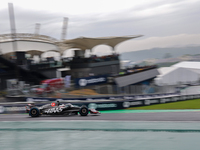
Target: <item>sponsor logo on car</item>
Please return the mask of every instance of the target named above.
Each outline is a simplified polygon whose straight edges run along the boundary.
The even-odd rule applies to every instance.
[[[45,113],[49,114],[50,113],[57,113],[62,112],[62,108],[56,107],[58,108],[53,108],[46,110],[45,109]]]

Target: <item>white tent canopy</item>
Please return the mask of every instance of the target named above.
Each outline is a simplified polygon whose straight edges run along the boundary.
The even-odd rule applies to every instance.
[[[184,61],[180,62],[176,64],[175,64],[171,67],[177,67],[184,68],[195,69],[199,69],[200,71],[200,62],[190,61]]]
[[[193,84],[199,82],[200,76],[200,66],[199,69],[192,69],[181,67],[175,67],[176,65],[172,66],[174,67],[167,67],[159,68],[158,70],[160,74],[160,75],[156,76],[158,77],[154,79],[155,83],[156,84],[161,86],[162,85],[170,85],[187,84]]]

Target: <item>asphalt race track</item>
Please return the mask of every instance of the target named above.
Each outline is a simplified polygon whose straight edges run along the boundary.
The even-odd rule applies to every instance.
[[[52,120],[95,120],[114,121],[200,121],[200,111],[189,111],[187,112],[161,112],[141,113],[103,113],[99,115],[93,115],[89,114],[88,116],[84,116],[84,117],[79,115],[75,116],[44,116],[33,118],[32,118],[26,114],[1,114],[0,117],[0,121],[33,121]]]
[[[134,110],[120,110],[116,111],[105,111],[98,115],[90,115],[83,117],[79,115],[75,116],[44,116],[33,118],[29,117],[28,114],[0,114],[0,144],[1,150],[13,150],[17,149],[24,150],[33,150],[30,148],[38,149],[59,150],[72,149],[81,150],[85,149],[90,150],[98,150],[107,149],[111,150],[132,149],[138,149],[147,150],[151,149],[158,150],[186,150],[190,149],[195,150],[199,150],[200,145],[199,141],[200,137],[200,110],[158,110],[152,111]]]

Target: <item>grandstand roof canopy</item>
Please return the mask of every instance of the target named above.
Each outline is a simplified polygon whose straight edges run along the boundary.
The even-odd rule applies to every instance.
[[[129,36],[113,37],[104,37],[94,38],[84,37],[80,37],[75,39],[67,40],[63,41],[63,43],[69,45],[69,47],[73,48],[77,48],[83,50],[84,50],[88,49],[93,50],[91,49],[98,45],[102,45],[102,44],[110,46],[114,49],[116,45],[120,44],[121,42],[126,41],[130,39],[141,37],[143,35],[132,35],[134,36]]]
[[[17,49],[14,51],[22,51],[20,50],[26,51],[27,54],[36,55],[40,55],[45,52],[50,51],[54,51],[59,52],[62,54],[65,50],[69,49],[74,48],[82,50],[86,50],[87,49],[92,50],[95,46],[100,45],[106,45],[111,46],[114,50],[116,46],[117,45],[125,41],[135,38],[141,37],[142,35],[123,36],[117,37],[101,37],[97,38],[81,37],[78,38],[61,41],[59,41],[53,38],[46,36],[42,35],[38,35],[22,33],[19,33],[15,35],[15,39],[17,42]],[[2,53],[7,56],[9,56],[13,54],[12,42],[13,42],[12,36],[14,36],[11,34],[2,34],[4,35],[0,35],[0,40]]]

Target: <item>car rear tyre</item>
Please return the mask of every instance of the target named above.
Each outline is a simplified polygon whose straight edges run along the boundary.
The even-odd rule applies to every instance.
[[[29,112],[29,116],[34,117],[39,117],[40,115],[39,109],[37,108],[31,108]]]
[[[79,114],[82,116],[87,116],[89,111],[87,107],[86,106],[82,106],[79,111]]]

